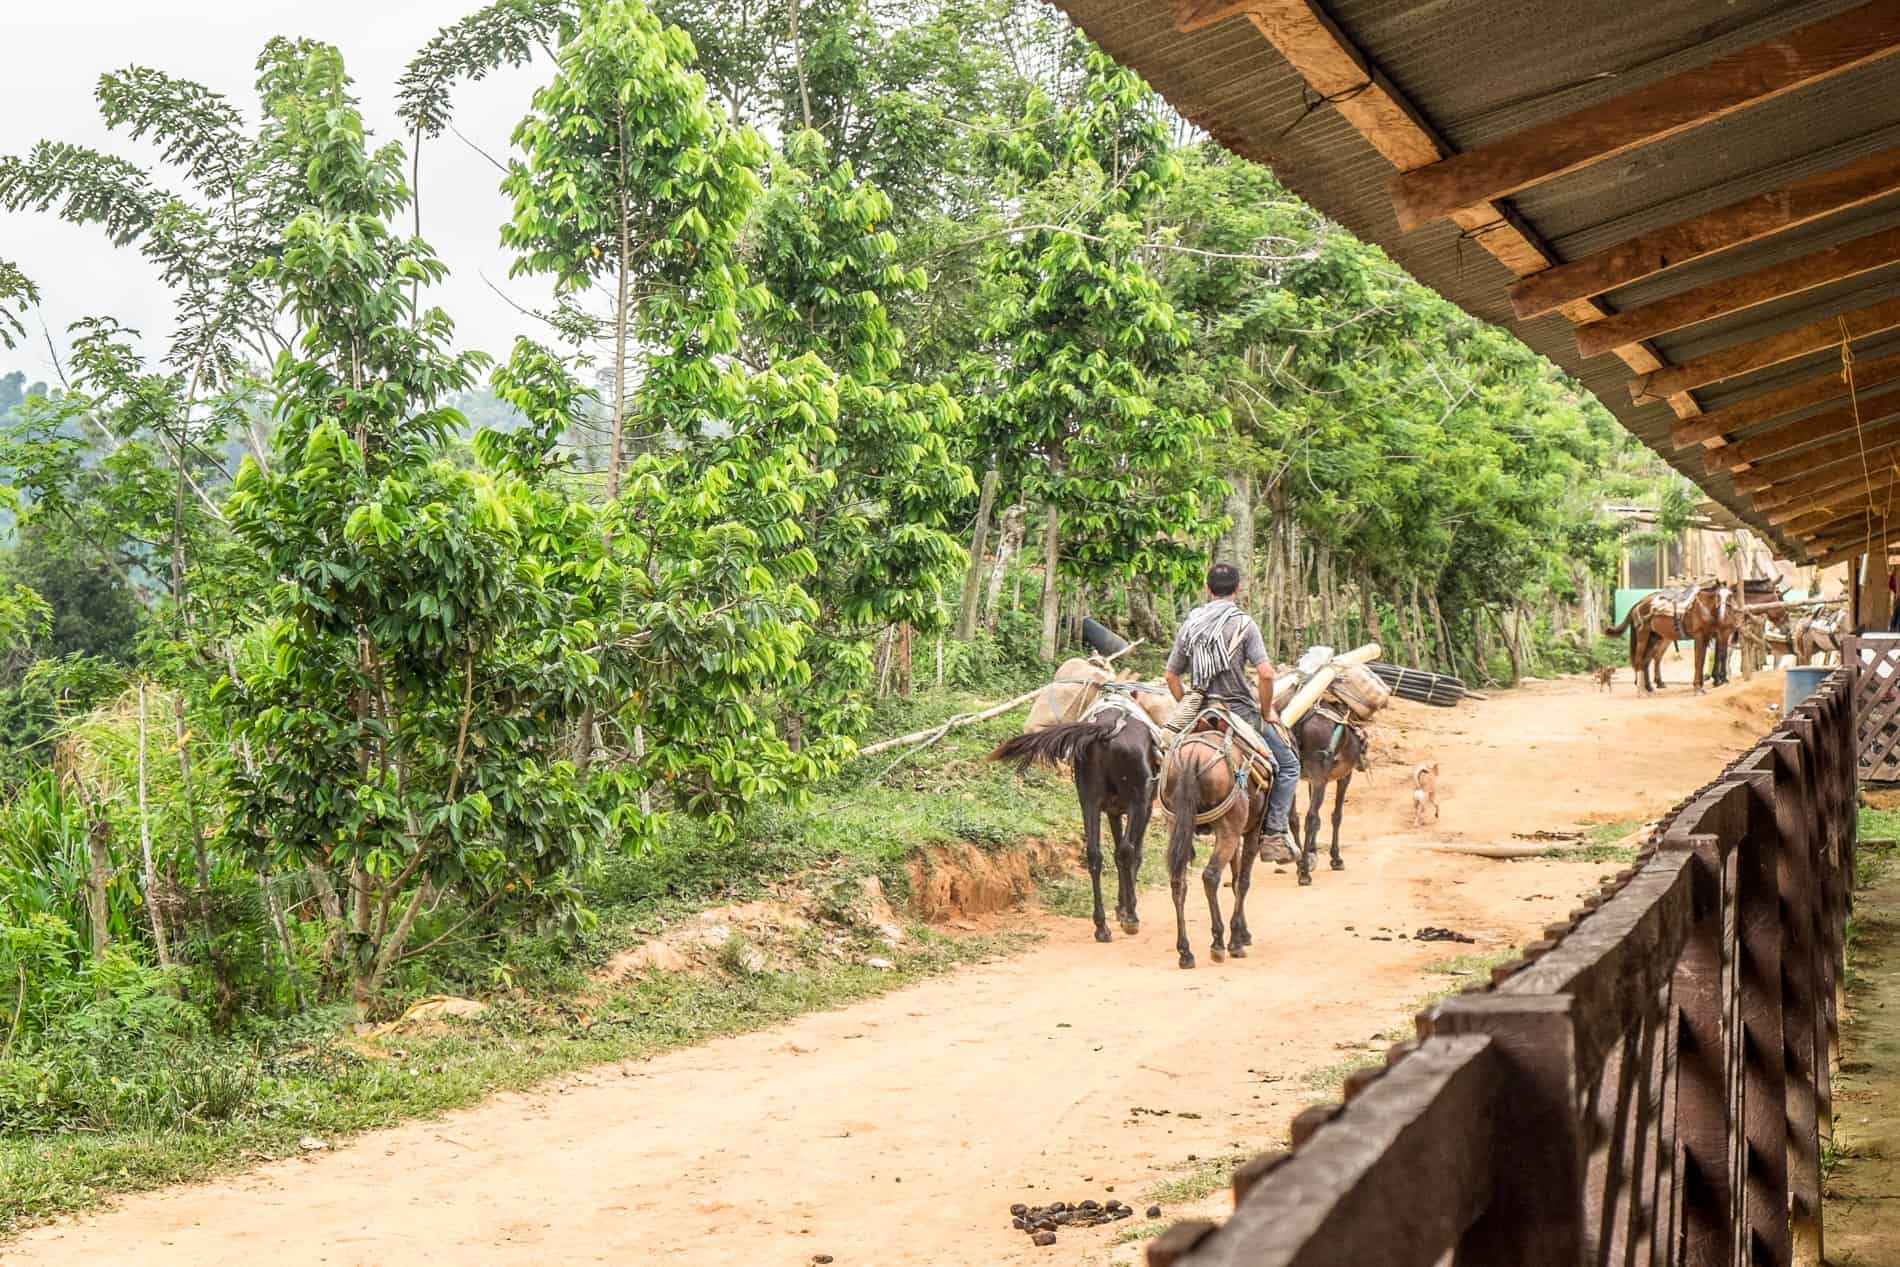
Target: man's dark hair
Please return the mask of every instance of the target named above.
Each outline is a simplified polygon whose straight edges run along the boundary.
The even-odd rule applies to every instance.
[[[1220,561],[1211,566],[1206,575],[1206,587],[1214,596],[1222,598],[1231,597],[1237,590],[1240,580],[1240,572],[1236,565]]]

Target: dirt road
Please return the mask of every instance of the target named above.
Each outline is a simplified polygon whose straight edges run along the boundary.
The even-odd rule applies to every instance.
[[[1569,908],[1603,867],[1577,863],[1488,861],[1428,847],[1656,814],[1765,730],[1780,679],[1772,675],[1696,701],[1679,689],[1654,702],[1597,694],[1587,682],[1540,683],[1450,711],[1395,704],[1375,736],[1375,773],[1355,784],[1346,822],[1347,869],[1299,890],[1290,873],[1257,875],[1250,913],[1256,941],[1251,959],[1177,970],[1166,893],[1142,894],[1143,932],[1097,946],[1086,921],[1027,915],[1048,939],[1030,952],[766,1031],[590,1074],[223,1181],[126,1199],[116,1210],[34,1231],[0,1252],[5,1264],[93,1264],[136,1259],[146,1267],[276,1264],[806,1264],[827,1253],[839,1266],[1133,1262],[1139,1246],[1113,1244],[1126,1225],[1063,1233],[1054,1249],[1035,1249],[1009,1225],[1009,1204],[1114,1195],[1145,1206],[1155,1185],[1201,1160],[1274,1146],[1294,1112],[1317,1097],[1313,1072],[1370,1059],[1423,996],[1455,980],[1426,968],[1449,953],[1515,946]],[[1443,821],[1412,829],[1407,771],[1433,758],[1442,764]],[[1449,947],[1397,938],[1430,923],[1468,931],[1477,946]],[[1204,952],[1207,916],[1196,892],[1189,937]]]

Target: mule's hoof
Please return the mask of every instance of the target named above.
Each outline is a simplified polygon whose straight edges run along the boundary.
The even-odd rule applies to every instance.
[[[1244,943],[1237,941],[1231,944],[1229,952],[1230,957],[1237,959],[1247,957],[1247,950]]]
[[[1140,925],[1138,920],[1128,919],[1124,919],[1119,923],[1124,934],[1133,935],[1139,933]]]
[[[1230,938],[1230,945],[1237,947],[1249,946],[1254,943],[1250,931],[1243,930]]]
[[[1330,868],[1335,871],[1340,871],[1345,869],[1345,864],[1342,857],[1333,857],[1330,861]]]
[[[1112,934],[1105,925],[1096,927],[1094,936],[1097,943],[1108,943],[1112,941]]]
[[[1184,952],[1179,956],[1179,966],[1182,970],[1195,968],[1195,960],[1193,954]]]
[[[1210,949],[1210,956],[1213,961],[1217,963],[1224,962],[1227,957],[1227,952],[1221,947],[1215,946]]]
[[[1312,876],[1310,871],[1303,870],[1298,873],[1298,883],[1302,886],[1310,886],[1312,883]]]

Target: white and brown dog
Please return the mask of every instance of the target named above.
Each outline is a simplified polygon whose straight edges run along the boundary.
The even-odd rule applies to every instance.
[[[1420,764],[1415,770],[1413,795],[1414,805],[1414,826],[1423,825],[1428,807],[1435,822],[1439,816],[1439,805],[1437,795],[1438,763]]]

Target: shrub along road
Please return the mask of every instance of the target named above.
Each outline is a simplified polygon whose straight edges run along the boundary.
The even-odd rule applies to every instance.
[[[867,1002],[644,1061],[605,1068],[213,1183],[130,1198],[111,1212],[34,1230],[0,1252],[5,1264],[80,1264],[137,1256],[146,1267],[282,1264],[776,1263],[909,1264],[1132,1260],[1131,1223],[1063,1233],[1055,1250],[1036,1249],[1009,1224],[1009,1204],[1116,1197],[1141,1207],[1161,1197],[1166,1218],[1215,1207],[1228,1159],[1274,1145],[1300,1106],[1336,1093],[1336,1078],[1406,1034],[1419,1001],[1481,975],[1486,958],[1533,936],[1616,859],[1499,862],[1426,848],[1598,821],[1612,837],[1704,780],[1767,724],[1761,707],[1780,693],[1772,677],[1694,701],[1680,688],[1654,702],[1596,695],[1586,682],[1540,683],[1450,712],[1394,704],[1374,738],[1381,765],[1355,786],[1346,821],[1346,872],[1319,871],[1310,890],[1264,867],[1251,899],[1253,956],[1184,973],[1173,967],[1171,910],[1162,887],[1142,893],[1143,932],[1097,946],[1086,920],[1043,914],[1022,917],[1044,944]],[[1441,762],[1442,822],[1412,829],[1406,771],[1429,758]],[[1427,925],[1450,926],[1477,939],[1464,956],[1401,937]],[[1206,914],[1195,883],[1189,910],[1197,953],[1206,945]],[[1674,737],[1667,751],[1652,744],[1667,721]]]

